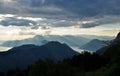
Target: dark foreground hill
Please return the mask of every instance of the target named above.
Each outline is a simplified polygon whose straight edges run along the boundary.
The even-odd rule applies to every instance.
[[[120,32],[119,32],[115,39],[112,41],[111,42],[108,46],[104,47],[97,51],[97,53],[106,58],[109,59],[109,64],[106,66],[108,67],[106,67],[102,70],[100,71],[105,74],[102,76],[120,76]]]
[[[40,59],[51,59],[56,61],[57,60],[62,60],[68,58],[70,58],[76,54],[79,54],[73,50],[68,46],[66,44],[62,44],[58,42],[51,42],[47,43],[48,44],[42,46],[28,45],[18,46],[20,47],[15,47],[11,49],[6,52],[1,52],[0,55],[0,71],[5,71],[9,69],[13,69],[17,67],[20,68],[24,68],[33,63],[37,60]]]

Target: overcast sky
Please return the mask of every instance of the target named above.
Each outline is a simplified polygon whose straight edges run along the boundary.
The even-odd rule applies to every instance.
[[[115,36],[120,30],[120,0],[0,0],[0,40],[11,40],[22,39],[32,37],[36,35],[79,35],[84,34],[91,35],[110,36]]]

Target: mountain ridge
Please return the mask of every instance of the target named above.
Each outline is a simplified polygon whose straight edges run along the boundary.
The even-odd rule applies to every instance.
[[[95,39],[94,39],[92,40],[86,44],[80,47],[82,49],[94,52],[103,47],[107,44],[104,43],[108,41],[106,41]]]
[[[41,59],[47,59],[47,58],[51,59],[55,61],[64,60],[62,59],[70,58],[75,55],[78,54],[79,54],[79,53],[75,51],[65,44],[64,44],[54,41],[50,42],[47,43],[47,44],[40,46],[34,45],[28,44],[30,45],[24,45],[16,47],[13,48],[5,52],[0,52],[0,59],[1,61],[0,68],[1,66],[0,71],[6,71],[10,69],[15,69],[16,67],[23,68],[21,69],[28,67],[26,66],[30,65],[36,61],[36,60]]]

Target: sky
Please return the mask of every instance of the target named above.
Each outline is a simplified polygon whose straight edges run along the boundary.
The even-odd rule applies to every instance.
[[[36,35],[81,35],[86,34],[84,35],[89,35],[108,36],[116,36],[116,35],[120,30],[120,0],[0,0],[0,41],[9,40],[20,40],[26,38],[34,37]]]

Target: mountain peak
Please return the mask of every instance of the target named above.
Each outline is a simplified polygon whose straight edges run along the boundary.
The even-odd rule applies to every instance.
[[[120,39],[120,31],[117,35],[116,39]]]
[[[57,41],[52,41],[47,43],[50,45],[60,45],[63,44]]]
[[[59,41],[52,41],[50,42],[49,42],[45,45],[42,46],[46,47],[50,47],[55,49],[56,47],[56,49],[59,48],[63,49],[64,48],[68,48],[72,50],[67,44],[58,42]]]
[[[114,40],[114,42],[120,42],[120,32],[119,32]]]
[[[92,40],[86,44],[79,48],[86,50],[93,51],[95,51],[105,46],[105,44],[102,40],[96,39],[94,39]]]

